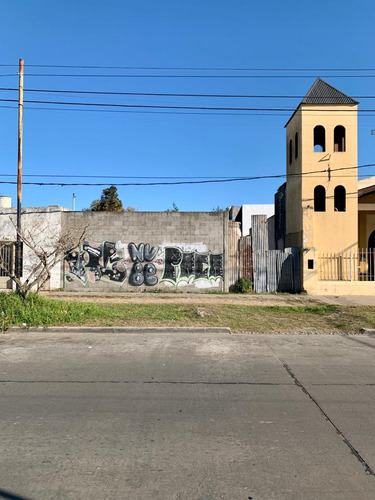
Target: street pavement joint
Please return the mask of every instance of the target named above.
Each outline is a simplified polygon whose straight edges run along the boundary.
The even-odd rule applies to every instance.
[[[296,385],[304,392],[319,410],[325,418],[333,427],[336,431],[341,437],[346,445],[350,450],[351,452],[364,467],[367,474],[375,477],[375,472],[361,455],[354,447],[323,409],[318,402],[310,393],[298,379],[289,366],[281,359],[277,355],[270,345],[270,349],[292,379]]]
[[[13,383],[14,384],[20,383],[21,384],[39,384],[43,383],[50,384],[144,384],[187,385],[232,386],[274,386],[278,387],[281,386],[289,386],[293,384],[289,383],[257,382],[234,381],[232,382],[225,381],[221,382],[193,381],[189,381],[147,380],[142,381],[130,380],[18,380],[2,379],[0,383],[9,384]]]

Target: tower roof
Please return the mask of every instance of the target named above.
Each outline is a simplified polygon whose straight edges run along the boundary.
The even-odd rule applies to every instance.
[[[355,105],[359,103],[321,79],[318,77],[306,95],[301,102],[301,104],[348,104]]]
[[[360,104],[353,99],[329,84],[320,78],[317,78],[305,97],[304,97],[291,116],[285,126],[286,127],[303,104],[314,105],[347,105],[355,105]]]

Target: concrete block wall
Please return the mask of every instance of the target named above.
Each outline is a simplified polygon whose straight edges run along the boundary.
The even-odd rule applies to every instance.
[[[62,286],[67,291],[136,291],[158,289],[176,289],[190,291],[225,290],[225,242],[228,213],[194,212],[65,212],[62,218],[63,232],[72,227],[87,225],[85,243],[68,257],[64,264]]]

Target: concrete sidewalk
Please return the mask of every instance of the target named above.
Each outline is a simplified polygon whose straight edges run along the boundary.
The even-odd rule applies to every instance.
[[[351,306],[375,306],[375,285],[374,287],[374,295],[352,296],[309,296],[309,297],[326,304],[340,305]]]

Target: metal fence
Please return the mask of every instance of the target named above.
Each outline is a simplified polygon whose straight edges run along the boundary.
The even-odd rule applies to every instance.
[[[283,250],[273,250],[257,251],[253,253],[254,279],[254,291],[258,293],[267,292],[283,292],[298,293],[301,291],[300,274],[300,253],[298,248],[287,248]]]
[[[252,256],[254,291],[258,293],[269,292],[284,292],[299,293],[301,290],[301,283],[300,252],[298,248],[287,248],[283,250],[269,249],[269,240],[267,215],[252,215],[251,220]]]
[[[325,281],[374,281],[375,277],[374,259],[375,253],[375,249],[357,249],[359,250],[338,254],[323,254],[319,256],[318,271],[319,279]]]
[[[5,241],[0,241],[0,277],[7,277],[9,274],[9,272],[13,272],[14,261],[15,249],[15,245],[13,242]]]

